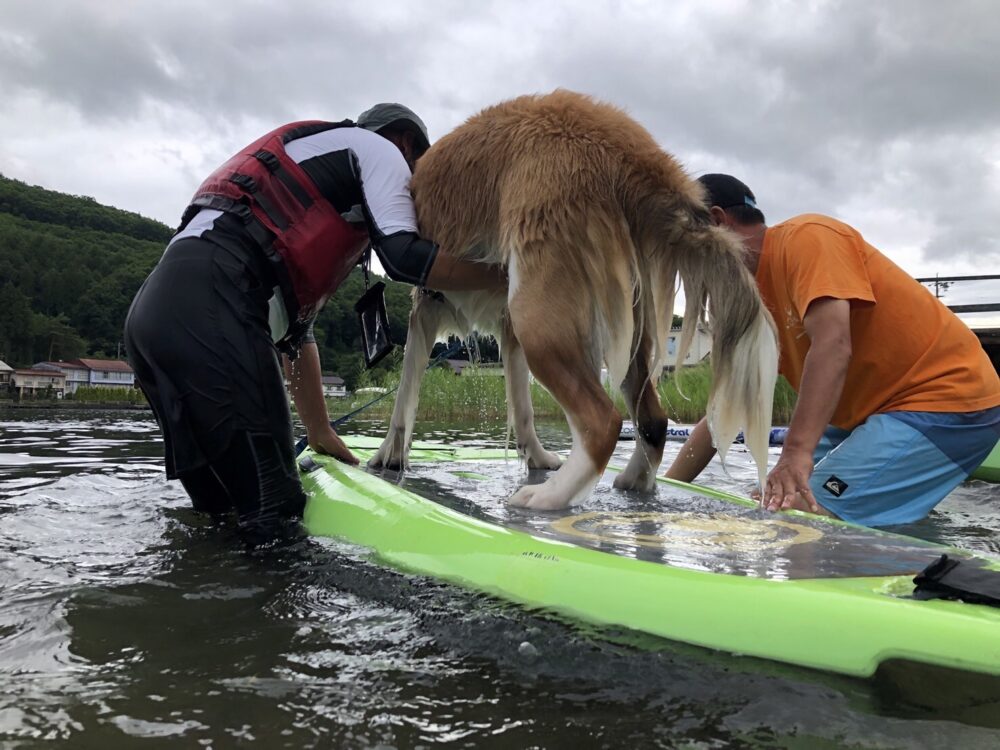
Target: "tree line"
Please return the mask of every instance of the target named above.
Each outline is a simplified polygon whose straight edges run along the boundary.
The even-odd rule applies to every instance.
[[[161,255],[174,230],[166,225],[138,214],[100,204],[92,198],[55,192],[0,175],[0,359],[15,367],[25,367],[39,361],[73,359],[79,357],[126,358],[122,342],[123,325],[131,300]],[[364,276],[360,268],[355,269],[317,318],[315,329],[325,373],[342,376],[351,390],[365,371],[360,349],[360,326],[353,306],[365,290]],[[402,345],[406,337],[412,287],[373,275],[372,279],[386,282],[386,304],[394,341]],[[377,382],[398,360],[398,351],[364,378]],[[481,339],[479,350],[485,360],[497,359],[496,342]]]

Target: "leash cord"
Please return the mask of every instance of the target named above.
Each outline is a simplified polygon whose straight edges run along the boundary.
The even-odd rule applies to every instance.
[[[331,427],[335,429],[363,411],[396,392],[400,384],[397,385],[375,398],[346,414],[330,422]],[[442,361],[461,350],[465,343],[460,338],[457,342],[429,362],[425,370],[429,370]],[[300,454],[308,444],[308,436],[304,436],[295,444],[295,455]]]

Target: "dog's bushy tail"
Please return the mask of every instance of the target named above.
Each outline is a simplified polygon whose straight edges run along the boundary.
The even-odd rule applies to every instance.
[[[713,379],[708,405],[707,417],[713,440],[723,463],[728,449],[742,427],[746,444],[757,464],[761,487],[767,474],[767,450],[778,359],[778,348],[773,321],[760,296],[754,279],[742,260],[743,247],[738,238],[726,229],[709,225],[698,217],[688,217],[684,223],[690,228],[680,236],[680,247],[675,246],[678,271],[684,287],[686,302],[676,362],[679,367],[689,351],[698,323],[706,321],[712,335],[711,356]]]

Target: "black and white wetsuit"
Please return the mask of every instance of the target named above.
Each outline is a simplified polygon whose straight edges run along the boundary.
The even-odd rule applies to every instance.
[[[252,539],[270,538],[284,519],[301,514],[305,499],[296,473],[291,420],[276,343],[285,337],[290,324],[272,265],[237,215],[202,207],[172,239],[160,261],[136,295],[125,323],[125,343],[131,364],[163,430],[167,476],[180,479],[197,509],[219,514],[235,507],[242,529]],[[417,235],[414,205],[408,189],[411,170],[395,145],[377,134],[355,127],[338,127],[287,142],[285,149],[342,217],[355,226],[364,228],[389,277],[423,285],[438,248]]]

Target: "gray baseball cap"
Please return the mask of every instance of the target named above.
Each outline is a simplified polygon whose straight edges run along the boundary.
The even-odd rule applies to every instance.
[[[398,103],[379,103],[362,113],[357,120],[357,126],[376,132],[389,125],[396,123],[403,124],[413,131],[418,139],[417,146],[421,154],[430,147],[430,142],[426,127],[423,122],[412,110]]]

